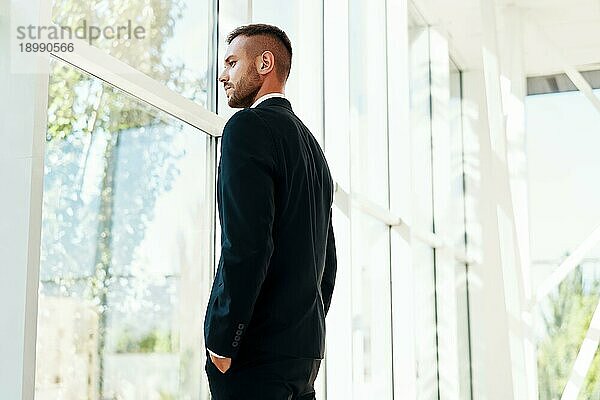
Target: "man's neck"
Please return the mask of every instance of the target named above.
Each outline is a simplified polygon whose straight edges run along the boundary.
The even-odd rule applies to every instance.
[[[269,93],[262,96],[256,100],[255,101],[250,107],[250,108],[254,108],[258,106],[259,104],[268,99],[275,97],[281,97],[285,98],[285,95],[282,93],[277,92],[275,93]]]
[[[253,103],[257,101],[260,98],[268,94],[275,93],[279,93],[285,95],[285,88],[279,85],[263,85],[253,100]]]

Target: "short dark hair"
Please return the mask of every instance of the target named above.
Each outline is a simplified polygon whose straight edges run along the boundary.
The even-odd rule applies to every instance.
[[[245,36],[249,37],[256,36],[263,36],[275,41],[276,46],[282,47],[284,48],[277,49],[273,49],[274,51],[276,68],[279,76],[284,82],[289,76],[291,68],[292,54],[292,47],[290,39],[285,32],[276,26],[265,24],[251,24],[247,25],[241,26],[233,30],[227,37],[226,42],[229,45],[237,36]],[[262,49],[261,51],[272,50],[270,49]]]

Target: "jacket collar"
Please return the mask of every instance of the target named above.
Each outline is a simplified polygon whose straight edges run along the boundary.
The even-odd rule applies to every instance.
[[[256,108],[260,108],[274,106],[280,106],[292,111],[291,103],[286,98],[280,97],[273,97],[265,100],[260,103],[256,106]]]

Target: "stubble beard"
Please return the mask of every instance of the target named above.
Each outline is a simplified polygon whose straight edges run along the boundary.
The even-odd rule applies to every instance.
[[[247,70],[245,75],[241,77],[239,82],[235,86],[231,95],[228,100],[228,105],[233,108],[249,108],[253,103],[255,98],[261,87],[260,76],[253,67],[255,67],[252,64]]]

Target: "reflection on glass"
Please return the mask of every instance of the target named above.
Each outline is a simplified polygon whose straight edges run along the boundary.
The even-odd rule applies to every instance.
[[[36,399],[205,399],[206,386],[203,372],[202,317],[211,279],[212,235],[211,157],[208,136],[113,88],[70,67],[56,63],[51,77],[45,164],[36,378]]]
[[[95,26],[102,30],[109,27],[108,36],[112,35],[112,31],[118,32],[119,28],[131,26],[132,37],[136,27],[143,28],[143,34],[130,39],[125,35],[126,31],[122,30],[120,39],[107,38],[103,35],[92,43],[116,58],[145,74],[163,83],[171,89],[194,101],[206,106],[208,85],[207,81],[210,62],[208,58],[211,21],[209,0],[148,0],[144,1],[130,0],[115,1],[104,0],[92,2],[80,0],[54,0],[53,13],[53,22],[61,26],[74,28]]]

